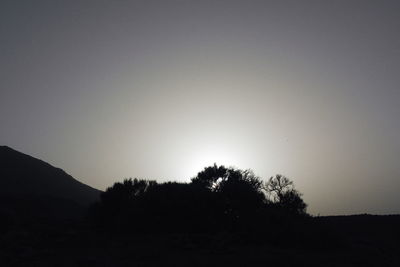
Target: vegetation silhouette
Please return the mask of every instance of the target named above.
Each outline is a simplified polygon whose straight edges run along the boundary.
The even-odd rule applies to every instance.
[[[307,219],[306,205],[301,197],[300,193],[295,189],[292,181],[281,175],[276,175],[265,182],[250,170],[244,170],[215,165],[206,167],[187,183],[168,182],[160,183],[154,181],[135,179],[128,179],[116,183],[101,194],[100,201],[93,205],[90,210],[90,217],[93,224],[97,227],[111,231],[120,231],[132,233],[138,232],[161,233],[212,233],[223,232],[249,234],[257,234],[264,233],[270,235],[269,226],[287,226],[295,222]]]

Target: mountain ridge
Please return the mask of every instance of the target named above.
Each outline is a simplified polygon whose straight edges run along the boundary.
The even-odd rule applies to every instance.
[[[62,168],[55,167],[45,161],[23,153],[16,150],[8,146],[3,146],[0,146],[0,195],[7,196],[48,196],[66,199],[74,201],[83,206],[88,206],[92,203],[98,200],[101,191],[79,181],[67,173]]]

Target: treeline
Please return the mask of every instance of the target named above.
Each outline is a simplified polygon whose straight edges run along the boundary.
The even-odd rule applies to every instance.
[[[271,227],[289,225],[307,218],[306,206],[300,194],[294,187],[293,182],[284,176],[277,175],[265,181],[258,177],[250,170],[243,170],[214,165],[207,167],[193,178],[190,183],[180,183],[174,182],[158,183],[154,181],[135,179],[127,179],[122,182],[118,182],[101,194],[100,201],[92,206],[90,210],[90,217],[92,222],[96,227],[107,230],[128,233],[153,233],[157,232],[168,233],[209,233],[224,232],[257,233],[264,232],[271,233]],[[275,233],[280,232],[276,228]]]

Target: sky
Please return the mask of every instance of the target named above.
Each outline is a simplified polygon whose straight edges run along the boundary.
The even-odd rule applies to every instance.
[[[76,1],[0,1],[0,143],[44,160],[63,169],[80,181],[102,190],[127,177],[186,182],[204,167],[215,163],[245,169],[249,168],[265,179],[278,173],[292,179],[314,215],[332,215],[362,213],[385,214],[400,213],[400,33],[400,1],[227,1],[182,1]]]

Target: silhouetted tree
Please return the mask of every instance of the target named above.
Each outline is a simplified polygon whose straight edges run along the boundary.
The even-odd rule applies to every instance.
[[[260,178],[254,175],[253,171],[247,170],[243,170],[227,167],[214,165],[206,168],[191,180],[193,185],[210,191],[213,193],[215,201],[208,209],[214,210],[218,217],[220,228],[234,230],[243,229],[249,226],[254,227],[254,224],[261,213],[261,209],[265,202],[265,196],[263,192],[262,182]]]
[[[100,197],[103,204],[120,205],[131,201],[141,197],[152,187],[158,184],[154,181],[142,180],[136,179],[125,179],[122,183],[118,182],[113,185],[113,186],[106,189],[106,192],[102,193]]]
[[[128,218],[133,216],[141,206],[138,202],[143,200],[144,196],[149,190],[158,184],[154,181],[142,180],[134,178],[136,179],[125,179],[122,183],[120,182],[115,183],[112,187],[107,188],[100,196],[100,202],[92,206],[90,211],[94,219],[101,225],[118,225],[128,223]]]
[[[306,211],[307,205],[303,200],[300,193],[296,190],[292,190],[285,193],[284,193],[279,202],[279,204],[282,208],[290,213],[298,215],[306,215]]]
[[[294,189],[293,182],[281,175],[271,177],[266,184],[250,170],[243,170],[214,165],[205,168],[194,177],[190,183],[165,182],[159,184],[153,181],[134,179],[127,179],[108,188],[100,197],[100,202],[92,206],[92,217],[96,221],[100,221],[100,225],[132,232],[211,232],[226,231],[256,233],[272,221],[273,217],[286,219],[292,216],[305,214],[306,206],[298,192]]]
[[[217,184],[217,183],[226,178],[227,172],[228,174],[228,169],[224,166],[223,165],[219,166],[217,166],[215,162],[213,166],[205,167],[204,170],[198,173],[197,176],[191,179],[192,184],[196,185],[197,186],[211,190],[214,190]]]
[[[294,187],[293,182],[286,177],[279,174],[274,177],[272,177],[266,182],[264,187],[269,200],[276,205],[286,212],[298,215],[305,215],[307,206],[301,197],[301,195]]]

